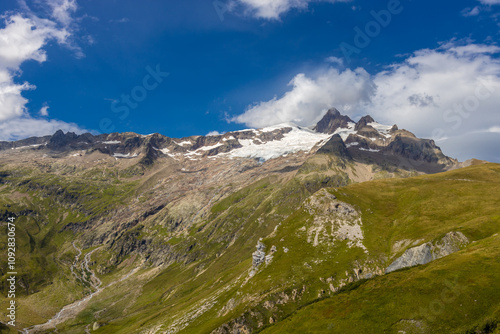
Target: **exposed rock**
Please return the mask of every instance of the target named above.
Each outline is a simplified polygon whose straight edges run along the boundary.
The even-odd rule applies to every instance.
[[[374,128],[372,126],[366,125],[365,125],[358,130],[358,135],[360,135],[369,138],[380,138],[382,137],[378,131]]]
[[[341,113],[335,108],[333,108],[328,110],[324,117],[320,120],[314,128],[314,130],[321,133],[325,133],[332,134],[339,128],[347,128],[349,122],[354,122],[347,116],[339,114]]]
[[[99,329],[101,327],[99,323],[98,322],[94,322],[92,330],[95,331]]]
[[[386,150],[392,153],[412,160],[429,162],[430,163],[452,164],[456,162],[445,156],[433,140],[420,139],[413,137],[404,136],[398,134],[392,142],[388,145]]]
[[[370,123],[376,122],[375,121],[371,116],[367,115],[363,117],[356,123],[355,130],[358,130],[366,126]]]
[[[385,272],[389,273],[399,269],[419,265],[426,264],[432,261],[443,257],[458,251],[467,244],[470,242],[461,232],[449,232],[440,240],[433,243],[432,242],[428,242],[416,247],[411,248],[406,250],[403,255],[398,258],[388,266]]]
[[[259,241],[256,247],[258,249],[252,254],[253,260],[252,266],[256,267],[258,266],[265,261],[265,258],[266,254],[264,251],[265,249],[265,245],[261,242]]]
[[[361,241],[364,239],[362,228],[362,222],[358,212],[350,205],[336,199],[335,195],[331,194],[325,189],[321,189],[307,200],[303,207],[314,217],[313,222],[305,231],[307,232],[307,242],[312,243],[314,247],[324,243],[329,245],[333,242],[347,240],[348,247],[357,247],[361,248],[366,252],[366,248]]]
[[[344,159],[351,160],[352,158],[349,152],[348,151],[346,146],[340,135],[336,134],[329,139],[317,152],[317,154],[329,154],[337,156]]]

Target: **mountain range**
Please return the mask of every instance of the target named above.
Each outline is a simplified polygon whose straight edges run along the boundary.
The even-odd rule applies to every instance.
[[[291,123],[214,135],[172,138],[157,134],[114,133],[97,135],[57,132],[53,135],[0,143],[0,213],[5,231],[7,217],[17,216],[18,307],[16,329],[3,324],[1,332],[51,333],[233,333],[499,333],[500,313],[500,257],[498,200],[500,196],[500,165],[477,160],[462,162],[446,156],[432,139],[421,139],[396,125],[381,125],[368,115],[355,122],[332,107],[315,126],[303,127]],[[2,257],[0,264],[2,278],[0,308],[7,316],[7,261]],[[7,238],[0,240],[0,249],[7,250]]]

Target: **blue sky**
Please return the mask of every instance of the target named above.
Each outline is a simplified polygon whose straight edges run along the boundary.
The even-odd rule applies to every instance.
[[[474,157],[500,162],[500,67],[498,42],[500,17],[500,0],[441,1],[415,0],[366,1],[256,0],[185,1],[135,0],[3,0],[0,5],[0,128],[0,141],[54,133],[59,128],[69,131],[160,133],[172,137],[182,137],[290,122],[306,125],[315,123],[329,107],[334,106],[355,119],[368,113],[381,122],[407,128],[422,137],[435,139],[447,154],[462,160]]]

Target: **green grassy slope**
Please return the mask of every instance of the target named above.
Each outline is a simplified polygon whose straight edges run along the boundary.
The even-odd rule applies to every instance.
[[[307,240],[306,230],[313,226],[315,215],[304,208],[311,195],[299,176],[284,185],[272,179],[262,180],[214,204],[210,215],[185,238],[178,241],[177,246],[186,248],[195,243],[192,251],[204,255],[188,265],[177,263],[146,280],[134,280],[135,287],[129,286],[107,293],[91,307],[93,312],[84,312],[62,329],[76,334],[83,324],[98,320],[104,324],[96,333],[131,333],[153,328],[164,330],[176,327],[179,333],[210,333],[225,323],[241,325],[251,331],[322,333],[333,332],[370,333],[409,331],[413,325],[423,333],[435,333],[444,330],[466,330],[482,324],[490,318],[498,319],[497,309],[498,271],[494,234],[500,230],[498,203],[500,196],[500,165],[486,164],[440,174],[419,176],[414,178],[381,180],[327,189],[340,200],[353,206],[361,215],[366,253],[360,247],[350,247],[347,242],[323,238],[317,246]],[[397,241],[407,240],[420,243],[439,239],[451,231],[460,231],[475,243],[460,252],[427,265],[369,279],[356,287],[354,271],[361,268],[379,272],[405,251],[405,247],[394,251],[393,246]],[[446,288],[449,284],[453,293],[461,293],[471,315],[463,318],[459,304],[449,303],[432,322],[419,314],[421,308],[442,307],[434,302],[437,294]],[[271,263],[260,267],[253,278],[247,276],[252,263],[251,255],[260,237],[266,246],[266,253],[275,245],[277,250]],[[118,301],[117,308],[108,308],[96,319],[93,313]],[[338,287],[342,282],[350,292],[334,292],[329,286]],[[335,319],[332,309],[326,307],[320,312],[314,308],[330,304],[334,310],[342,310]],[[131,297],[133,288],[140,291],[137,296]],[[126,312],[119,311],[120,305],[126,305]]]
[[[484,328],[487,323],[494,324],[491,331],[478,331],[478,333],[499,333],[493,330],[498,322],[500,327],[500,280],[498,276],[500,272],[500,238],[498,234],[484,239],[461,251],[425,265],[399,271],[369,280],[353,290],[341,293],[303,308],[292,314],[284,320],[266,329],[261,333],[403,333],[476,333],[469,330]]]
[[[498,235],[500,228],[500,164],[483,164],[445,173],[402,179],[386,179],[340,187],[345,180],[323,175],[321,171],[303,171],[290,180],[275,175],[264,178],[213,203],[210,210],[182,232],[172,232],[167,210],[147,217],[120,237],[131,242],[149,241],[148,247],[170,258],[169,266],[156,267],[147,261],[132,279],[117,283],[92,299],[87,308],[72,319],[58,326],[59,333],[80,333],[97,322],[100,327],[94,333],[137,333],[151,329],[164,330],[175,328],[181,333],[210,333],[226,323],[230,329],[240,325],[252,332],[338,333],[397,333],[401,330],[411,333],[463,332],[499,319]],[[124,182],[96,170],[80,183],[60,173],[48,178],[32,171],[6,177],[4,186],[0,185],[1,210],[20,213],[27,208],[37,213],[22,217],[19,240],[24,268],[34,268],[30,283],[37,289],[19,298],[24,307],[19,316],[31,322],[42,322],[49,318],[62,306],[82,296],[87,290],[72,278],[68,268],[76,253],[70,244],[76,234],[61,229],[69,223],[82,223],[89,219],[104,216],[109,209],[122,207],[136,194],[137,184]],[[356,282],[358,270],[380,273],[410,245],[441,239],[449,231],[459,231],[474,242],[459,252],[426,265]],[[325,234],[313,242],[317,216],[324,219],[324,233],[330,232],[330,213],[307,208],[320,193],[332,195],[356,209],[362,222],[363,244],[366,250]],[[126,255],[106,273],[99,276],[104,283],[115,281],[139,264],[142,259],[138,251]],[[255,276],[249,277],[255,245],[261,239],[268,255],[272,246],[276,247],[272,261],[257,268]],[[110,261],[114,248],[105,247],[93,256],[92,270]],[[451,292],[444,303],[439,294],[448,288]],[[43,314],[31,312],[42,305],[46,305]],[[432,309],[439,307],[439,316],[433,316]],[[11,199],[14,193],[24,199],[20,201]],[[327,190],[312,194],[317,189],[330,186]],[[77,239],[86,232],[76,232]]]
[[[427,241],[439,239],[449,231],[460,231],[475,243],[462,251],[424,266],[377,277],[368,281],[352,292],[332,296],[299,311],[295,314],[283,314],[280,318],[285,320],[267,329],[265,333],[396,333],[401,330],[411,333],[411,328],[416,326],[415,333],[446,333],[454,331],[460,333],[487,322],[489,318],[500,321],[500,259],[497,234],[500,230],[500,165],[486,164],[441,174],[420,176],[415,178],[383,180],[358,184],[330,190],[340,199],[353,205],[362,212],[363,222],[364,244],[368,249],[372,258],[387,258],[386,266],[405,250],[391,251],[392,245],[399,240],[418,240]],[[315,249],[295,238],[291,232],[303,223],[304,217],[296,222],[290,220],[284,232],[265,242],[277,245],[287,235],[289,240],[281,245],[292,249],[281,262],[278,255],[274,267],[262,274],[275,270],[277,276],[273,276],[273,281],[287,275],[325,277],[338,275],[349,267],[340,248],[336,249],[333,256]],[[313,275],[295,261],[301,255],[301,260],[312,262],[316,257],[325,261],[315,266]],[[443,295],[448,301],[444,306],[440,295],[445,291],[448,284],[451,289],[450,294],[459,294],[456,298]],[[351,253],[347,256],[352,261],[363,261],[363,255]],[[315,289],[321,289],[318,281]],[[295,248],[299,248],[296,253],[291,252]],[[433,310],[440,314],[433,316]]]

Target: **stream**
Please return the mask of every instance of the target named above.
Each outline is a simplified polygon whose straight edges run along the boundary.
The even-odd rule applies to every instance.
[[[107,288],[117,283],[125,280],[139,270],[140,266],[134,269],[119,279],[110,283],[103,287],[100,279],[96,276],[94,271],[89,268],[89,264],[91,261],[91,255],[103,246],[101,246],[93,250],[85,255],[83,263],[79,264],[82,271],[82,277],[80,277],[74,272],[77,267],[79,258],[83,252],[73,243],[73,247],[79,252],[75,257],[75,261],[71,267],[71,271],[77,278],[90,284],[94,291],[83,298],[63,307],[57,314],[45,323],[22,329],[23,334],[33,334],[41,330],[47,330],[52,328],[56,328],[56,326],[70,319],[72,319],[87,306],[88,302],[96,295],[100,293]],[[90,273],[90,280],[85,279],[85,270]]]

